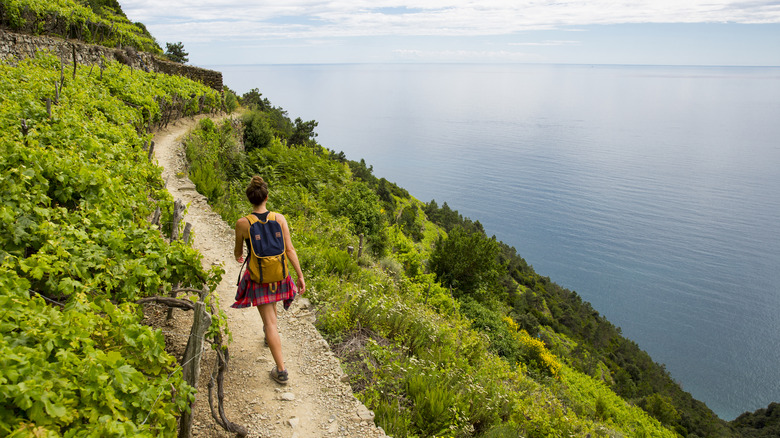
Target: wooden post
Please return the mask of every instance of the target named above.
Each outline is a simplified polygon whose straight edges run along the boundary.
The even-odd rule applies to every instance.
[[[61,72],[60,79],[60,83],[63,84],[64,84],[64,58],[65,58],[63,53],[61,50],[60,55],[60,62],[61,60],[60,67],[60,74]]]
[[[181,217],[183,210],[182,202],[179,200],[174,201],[174,207],[172,227],[171,234],[171,242],[178,240],[179,235],[178,226],[179,222],[181,221]]]
[[[354,247],[352,245],[348,245],[350,246],[347,246],[347,250],[349,255],[352,256],[354,252]]]
[[[364,235],[362,232],[359,237],[360,238],[359,242],[358,259],[360,259],[362,255],[363,247],[363,243]]]
[[[197,388],[200,371],[200,361],[203,350],[204,335],[210,325],[211,319],[210,315],[206,311],[206,306],[204,302],[205,295],[209,292],[205,286],[200,294],[199,299],[195,304],[192,329],[186,347],[182,365],[183,371],[183,379],[191,386]],[[180,424],[178,438],[187,438],[191,437],[192,418],[191,405],[189,412],[183,412],[180,418]]]
[[[28,145],[28,141],[27,137],[29,129],[26,119],[21,119],[21,131],[24,139],[24,143],[26,147]]]
[[[46,108],[49,120],[52,116],[51,111],[51,107],[52,103],[51,98],[46,98]]]
[[[154,153],[154,148],[155,144],[153,140],[150,145],[148,156],[149,161],[151,161]]]
[[[75,44],[72,44],[72,48],[73,68],[73,75],[72,77],[75,81],[77,69],[77,65],[76,50]]]
[[[183,230],[182,240],[185,244],[189,244],[189,240],[192,226],[192,224],[188,222],[185,225],[184,232]]]
[[[159,222],[161,214],[161,210],[159,206],[158,206],[155,211],[151,222],[152,225],[158,225],[159,227]]]
[[[182,220],[182,215],[185,208],[181,200],[175,200],[171,236],[171,242],[178,240],[179,236],[178,227],[179,222]],[[183,241],[188,242],[190,231],[192,225],[186,222],[183,234]],[[172,317],[173,308],[169,308],[166,317],[166,324]],[[174,299],[176,296],[176,289],[180,286],[177,284],[172,290],[170,296]]]

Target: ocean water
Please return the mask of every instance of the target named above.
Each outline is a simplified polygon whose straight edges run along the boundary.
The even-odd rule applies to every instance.
[[[482,223],[488,233],[515,247],[537,272],[580,294],[671,373],[683,388],[727,420],[780,400],[780,68],[534,65],[295,65],[211,66],[223,72],[225,84],[241,94],[255,87],[292,117],[318,120],[318,142],[355,160],[364,158],[377,176],[396,182],[422,201],[437,200]]]

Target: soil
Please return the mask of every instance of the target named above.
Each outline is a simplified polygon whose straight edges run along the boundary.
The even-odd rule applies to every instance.
[[[155,135],[155,155],[158,163],[163,169],[162,176],[173,198],[184,202],[188,209],[183,219],[192,225],[191,245],[203,254],[203,266],[222,265],[225,271],[222,282],[216,290],[222,310],[226,313],[233,340],[229,345],[230,359],[225,379],[225,414],[230,421],[247,428],[249,437],[307,438],[312,437],[386,437],[385,433],[373,423],[374,414],[355,398],[337,358],[313,325],[315,313],[305,296],[297,298],[287,312],[278,302],[279,327],[285,363],[290,379],[287,385],[281,386],[269,378],[269,371],[275,366],[270,352],[265,346],[260,315],[254,308],[238,309],[229,308],[234,300],[240,265],[233,258],[234,224],[228,224],[210,208],[205,197],[197,192],[192,182],[186,177],[184,153],[181,140],[195,125],[200,118],[187,118],[170,125]],[[231,437],[236,435],[223,430],[212,418],[208,404],[208,383],[216,362],[215,354],[207,344],[202,358],[198,392],[193,408],[192,437]],[[192,322],[192,312],[175,309],[172,320],[164,322],[166,309],[152,304],[146,308],[147,319],[155,320],[165,335],[168,350],[181,359]]]

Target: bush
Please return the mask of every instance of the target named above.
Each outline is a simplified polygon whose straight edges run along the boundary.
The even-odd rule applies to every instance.
[[[250,151],[254,149],[266,148],[270,145],[273,139],[273,133],[263,113],[258,111],[250,111],[243,117],[244,129],[244,134],[243,138],[246,152]]]

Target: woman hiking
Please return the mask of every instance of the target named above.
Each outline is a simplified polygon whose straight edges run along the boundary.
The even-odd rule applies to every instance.
[[[279,273],[271,273],[259,267],[255,260],[250,260],[247,269],[240,278],[233,308],[257,307],[263,321],[266,343],[270,350],[276,365],[270,372],[271,379],[281,384],[288,384],[288,373],[284,363],[280,337],[278,331],[276,302],[283,301],[285,310],[289,307],[297,293],[304,294],[306,286],[298,258],[290,236],[289,227],[283,215],[273,212],[269,212],[266,206],[268,198],[268,185],[260,176],[253,176],[246,190],[247,198],[253,206],[252,212],[249,216],[240,218],[236,223],[234,255],[239,264],[244,262],[243,249],[246,244],[249,259],[257,255],[260,247],[259,241],[268,244],[278,243],[281,250],[281,265],[274,259]],[[296,286],[286,268],[286,259],[292,264],[298,279]],[[273,280],[266,282],[263,278],[263,273]]]

